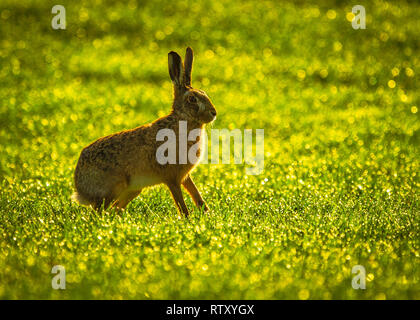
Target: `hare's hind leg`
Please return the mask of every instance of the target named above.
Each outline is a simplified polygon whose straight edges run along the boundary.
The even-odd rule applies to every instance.
[[[95,210],[100,212],[103,208],[104,209],[106,210],[111,204],[113,200],[114,199],[110,196],[108,197],[102,198],[98,198],[93,205],[93,207]]]
[[[110,190],[104,193],[107,195],[100,197],[98,197],[96,202],[95,209],[99,211],[103,208],[106,209],[110,207],[120,207],[116,205],[116,204],[121,196],[127,188],[127,183],[124,179],[117,182],[117,179],[113,180],[108,178],[108,183],[102,186],[102,190]]]
[[[113,202],[112,207],[115,207],[120,209],[124,209],[128,204],[131,201],[138,196],[141,192],[141,190],[130,190],[126,189],[119,195],[117,199]]]

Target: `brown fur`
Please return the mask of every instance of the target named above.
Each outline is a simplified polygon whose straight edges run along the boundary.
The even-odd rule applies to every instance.
[[[183,185],[191,196],[198,207],[209,210],[191,178],[190,173],[196,164],[172,164],[162,165],[158,163],[156,156],[156,150],[163,142],[156,140],[157,132],[161,129],[172,129],[177,135],[177,161],[179,157],[178,152],[179,143],[178,131],[179,121],[187,121],[188,132],[196,128],[204,129],[205,124],[214,120],[217,112],[205,92],[191,88],[191,75],[193,56],[192,48],[187,48],[185,63],[185,68],[179,55],[171,51],[168,56],[169,71],[174,87],[174,99],[171,113],[149,124],[100,138],[83,149],[79,158],[75,172],[75,186],[77,191],[72,198],[82,204],[90,205],[97,209],[112,206],[123,208],[141,192],[142,188],[153,185],[163,183],[167,185],[179,210],[188,217],[188,210],[184,202],[180,186]],[[187,149],[196,142],[189,141]]]

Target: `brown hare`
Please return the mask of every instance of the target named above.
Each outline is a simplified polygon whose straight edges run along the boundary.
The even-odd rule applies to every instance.
[[[188,133],[194,129],[199,129],[196,141],[187,141],[187,148],[202,142],[202,131],[205,125],[215,120],[216,116],[216,110],[206,93],[191,86],[191,76],[193,60],[193,50],[187,47],[184,65],[180,56],[175,52],[171,51],[168,55],[169,74],[174,86],[174,98],[171,113],[148,124],[100,138],[83,149],[80,155],[74,175],[76,191],[72,197],[81,204],[90,205],[98,210],[102,207],[106,208],[110,206],[122,209],[146,187],[163,183],[167,185],[180,212],[188,216],[189,212],[183,198],[181,184],[185,187],[197,206],[207,212],[208,208],[189,174],[198,162],[186,163],[181,162],[162,164],[157,160],[157,151],[162,142],[157,142],[157,134],[162,129],[171,129],[176,135],[176,143],[180,143],[179,125],[186,122]],[[185,156],[176,148],[177,158]],[[197,157],[200,153],[200,147],[197,147]]]

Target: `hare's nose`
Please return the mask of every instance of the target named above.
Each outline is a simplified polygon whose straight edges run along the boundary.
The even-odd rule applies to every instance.
[[[215,117],[217,113],[216,110],[211,110],[210,113],[213,117]]]

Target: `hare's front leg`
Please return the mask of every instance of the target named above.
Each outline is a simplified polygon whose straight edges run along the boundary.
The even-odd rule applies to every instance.
[[[180,212],[184,213],[185,216],[188,217],[189,213],[186,205],[183,198],[181,187],[179,184],[175,183],[168,183],[167,185],[169,188],[171,192],[173,198]]]
[[[191,196],[197,207],[201,209],[204,205],[204,211],[208,211],[209,209],[201,195],[193,181],[190,175],[189,174],[182,184]]]

